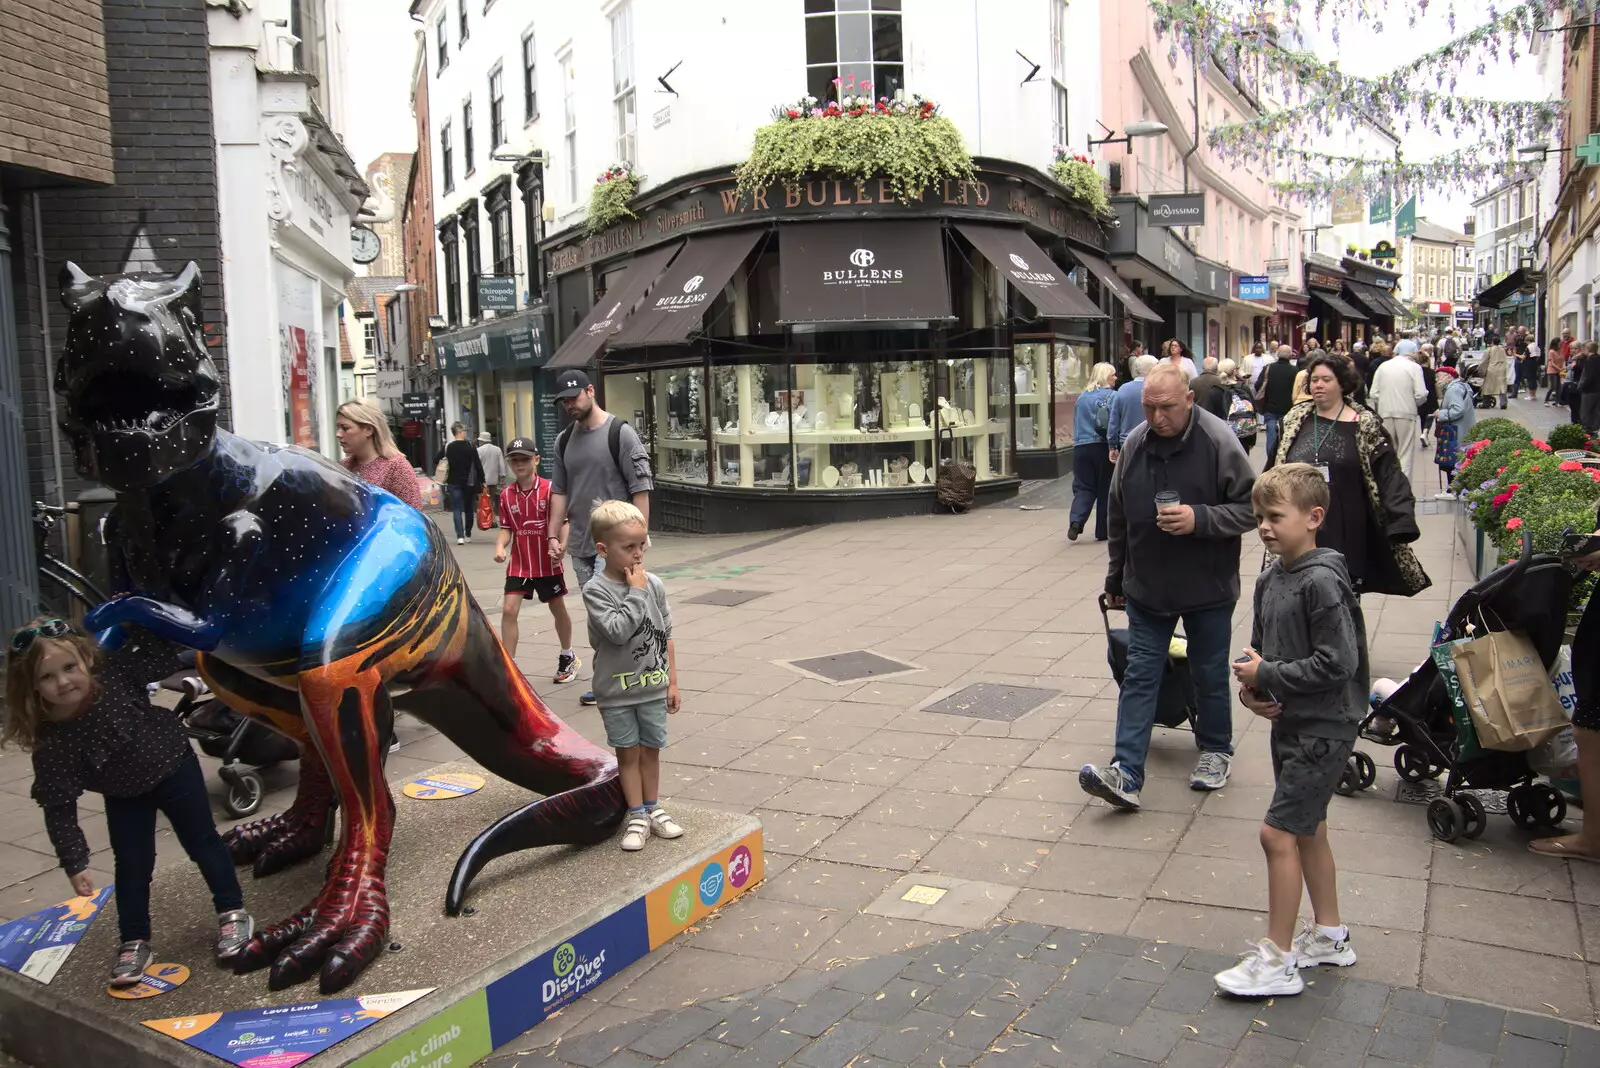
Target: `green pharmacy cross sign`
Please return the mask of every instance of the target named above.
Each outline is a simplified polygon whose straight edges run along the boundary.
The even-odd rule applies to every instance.
[[[1600,165],[1600,134],[1591,134],[1584,143],[1576,147],[1575,152],[1577,156],[1584,160],[1587,166],[1593,166]]]

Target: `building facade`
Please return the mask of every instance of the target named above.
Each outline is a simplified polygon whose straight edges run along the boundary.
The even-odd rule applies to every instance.
[[[341,31],[336,0],[264,0],[253,6],[206,7],[218,203],[227,255],[223,265],[229,352],[236,358],[233,389],[253,402],[236,410],[235,428],[246,437],[294,443],[336,457],[333,413],[342,398],[337,316],[349,280],[355,275],[351,232],[370,191],[337,135],[344,117]]]
[[[1534,177],[1515,180],[1499,185],[1474,201],[1474,255],[1477,270],[1478,292],[1474,296],[1483,320],[1489,325],[1502,329],[1512,325],[1537,327],[1540,281],[1535,275],[1535,263],[1539,256],[1539,179]]]
[[[1424,218],[1417,218],[1415,233],[1403,239],[1403,252],[1410,289],[1410,308],[1422,328],[1432,331],[1450,328],[1455,322],[1458,262],[1469,258],[1472,238]]]
[[[1593,33],[1562,34],[1560,69],[1562,98],[1569,101],[1559,136],[1544,159],[1544,190],[1554,181],[1557,186],[1548,221],[1541,229],[1545,239],[1548,288],[1546,305],[1551,338],[1568,329],[1578,340],[1590,340],[1600,334],[1600,235],[1600,177],[1571,150],[1600,129],[1600,99],[1595,79],[1600,60]]]
[[[368,264],[357,266],[357,274],[386,277],[403,275],[405,256],[401,207],[407,200],[413,165],[413,152],[384,152],[369,163],[365,170],[366,181],[372,193],[372,218],[365,222],[379,239],[377,258]]]

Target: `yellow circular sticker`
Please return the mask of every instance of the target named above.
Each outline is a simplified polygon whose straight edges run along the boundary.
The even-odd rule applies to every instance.
[[[422,776],[405,783],[402,789],[404,795],[411,798],[428,800],[445,799],[467,795],[476,792],[487,783],[484,777],[470,773],[445,773],[445,774]]]
[[[128,987],[107,987],[106,991],[111,997],[126,1000],[146,999],[158,996],[181,986],[190,977],[190,971],[185,965],[170,963],[153,963],[145,971],[138,984]]]

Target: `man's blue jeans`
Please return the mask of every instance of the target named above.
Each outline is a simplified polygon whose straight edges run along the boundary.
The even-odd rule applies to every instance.
[[[1282,416],[1270,413],[1262,413],[1265,429],[1266,465],[1271,466],[1275,456],[1281,425]]]
[[[1126,601],[1130,639],[1128,661],[1119,697],[1114,761],[1122,767],[1129,789],[1137,790],[1142,786],[1146,758],[1157,709],[1157,702],[1172,637],[1180,617],[1186,634],[1188,662],[1197,695],[1194,731],[1198,748],[1203,752],[1220,752],[1232,756],[1232,702],[1229,660],[1233,605],[1183,613],[1181,617],[1153,613],[1130,600]]]
[[[458,540],[470,536],[475,522],[475,511],[477,499],[476,487],[452,484],[447,487],[456,536]]]

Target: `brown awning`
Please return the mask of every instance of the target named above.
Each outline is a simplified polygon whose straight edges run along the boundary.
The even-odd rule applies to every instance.
[[[949,320],[952,316],[941,226],[937,220],[899,221],[863,221],[801,223],[780,225],[780,323],[801,323]]]
[[[1100,280],[1101,284],[1110,290],[1124,306],[1129,314],[1135,318],[1151,322],[1161,322],[1163,318],[1142,301],[1106,260],[1080,250],[1074,247],[1071,251],[1072,255]]]
[[[967,238],[981,254],[1033,304],[1042,318],[1103,319],[1107,317],[1021,228],[957,222],[956,229]]]
[[[597,303],[580,325],[567,337],[546,366],[550,368],[584,367],[622,325],[634,307],[682,246],[681,241],[640,254]]]
[[[766,230],[753,228],[689,238],[682,251],[652,289],[650,295],[628,320],[626,326],[610,341],[613,348],[659,344],[682,344],[702,322],[704,313]]]

